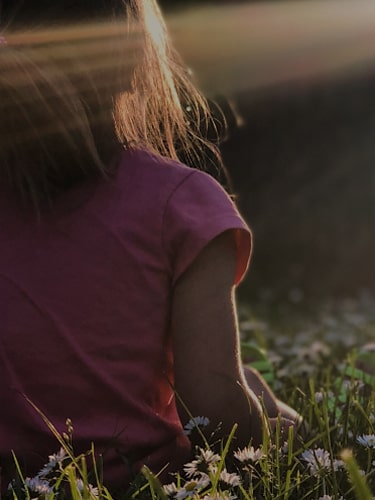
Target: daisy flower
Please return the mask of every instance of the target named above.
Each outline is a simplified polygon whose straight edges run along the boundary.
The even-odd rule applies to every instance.
[[[96,498],[100,497],[99,496],[99,492],[98,488],[90,484],[87,484],[85,487],[83,480],[79,478],[75,480],[77,481],[76,482],[78,490],[82,493],[85,491],[90,493],[90,495]]]
[[[237,496],[233,495],[232,496],[229,492],[225,491],[226,492],[217,492],[209,495],[205,495],[202,500],[233,500],[237,499]]]
[[[357,442],[363,446],[367,448],[375,448],[375,434],[364,434],[361,436],[357,437]]]
[[[208,471],[207,465],[203,463],[199,460],[194,460],[182,466],[187,477],[190,478],[196,477],[198,475],[207,475]]]
[[[235,453],[234,451],[234,456],[237,460],[246,465],[246,464],[253,463],[257,463],[260,459],[264,457],[265,455],[261,447],[260,447],[256,449],[255,450],[253,446],[249,447],[246,447],[241,450],[242,449],[238,449]]]
[[[177,500],[182,500],[186,498],[194,498],[197,493],[201,490],[208,486],[210,482],[208,478],[203,478],[198,481],[192,480],[186,483],[185,483],[184,487],[178,490],[174,497]]]
[[[212,465],[218,463],[221,459],[220,455],[217,454],[210,450],[200,448],[200,454],[202,461],[203,461],[208,464]]]
[[[48,481],[40,478],[36,476],[37,477],[30,478],[26,478],[25,480],[25,484],[29,490],[40,495],[48,495],[52,493],[53,489],[50,485]]]
[[[47,475],[63,462],[63,460],[68,457],[64,448],[60,448],[59,452],[48,457],[49,459],[48,463],[44,465],[44,466],[39,472],[36,477],[43,478],[47,476]]]
[[[320,403],[324,400],[325,396],[327,399],[332,399],[334,396],[333,392],[331,391],[326,392],[322,391],[319,391],[315,393],[315,399],[316,403]]]
[[[319,475],[322,471],[331,469],[331,460],[329,452],[321,448],[311,449],[306,450],[302,453],[301,457],[308,465],[309,470],[311,475],[315,476]]]
[[[205,450],[200,447],[199,454],[196,459],[184,465],[184,470],[187,477],[191,478],[198,475],[203,476],[207,476],[212,469],[221,459],[221,457],[210,450]]]
[[[227,487],[232,487],[239,486],[241,483],[241,479],[239,475],[235,473],[229,473],[225,468],[220,474],[219,480],[220,479],[221,484],[222,482]]]
[[[209,425],[210,421],[207,417],[199,416],[198,417],[194,417],[191,419],[189,421],[184,427],[184,434],[186,435],[190,435],[194,429],[207,427]]]
[[[289,443],[286,441],[285,440],[283,444],[280,448],[279,451],[281,455],[286,455],[288,453],[289,449]]]
[[[334,497],[333,497],[329,495],[326,494],[324,495],[317,500],[334,500]],[[343,500],[345,499],[341,496],[336,500]]]
[[[174,482],[169,484],[163,485],[163,489],[165,493],[169,496],[171,496],[174,498],[178,491],[177,485]]]

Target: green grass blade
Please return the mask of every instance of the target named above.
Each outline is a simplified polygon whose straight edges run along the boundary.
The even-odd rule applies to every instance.
[[[354,490],[357,500],[373,500],[373,496],[367,484],[366,480],[361,473],[357,463],[351,451],[347,449],[342,451],[341,456],[344,463]]]

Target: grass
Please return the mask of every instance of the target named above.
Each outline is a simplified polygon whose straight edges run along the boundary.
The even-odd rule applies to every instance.
[[[265,349],[271,363],[260,364],[277,395],[299,411],[305,420],[297,436],[290,430],[286,437],[278,428],[272,437],[265,433],[262,448],[238,450],[235,444],[235,428],[226,441],[211,449],[203,438],[194,459],[179,476],[171,478],[171,484],[162,486],[155,475],[145,468],[139,478],[139,483],[126,495],[112,500],[152,498],[156,500],[181,499],[212,499],[313,500],[346,499],[369,500],[375,497],[375,381],[370,372],[375,369],[375,356],[368,345],[373,341],[375,332],[375,304],[371,296],[364,294],[354,300],[328,301],[314,306],[291,302],[282,305],[263,302],[251,306],[241,305],[239,309],[239,321],[242,340],[245,346],[255,344]],[[71,424],[69,421],[66,436],[56,436],[65,450],[50,458],[50,466],[45,474],[32,479],[24,478],[19,467],[19,477],[7,497],[15,499],[113,499],[108,490],[101,484],[99,464],[95,464],[94,485],[89,484],[87,468],[88,456],[95,456],[94,448],[84,455],[75,458],[72,447]],[[205,429],[192,429],[197,435]]]

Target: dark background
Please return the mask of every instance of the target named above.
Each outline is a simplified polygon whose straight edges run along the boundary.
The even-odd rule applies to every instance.
[[[237,105],[246,122],[243,127],[233,132],[228,142],[223,145],[223,153],[239,199],[239,204],[254,233],[254,259],[246,286],[247,291],[257,294],[264,289],[272,290],[274,297],[284,296],[297,289],[305,296],[319,298],[328,295],[352,295],[363,289],[375,289],[375,139],[375,113],[374,74],[364,77],[307,85],[291,85],[266,91],[244,93],[236,96]]]

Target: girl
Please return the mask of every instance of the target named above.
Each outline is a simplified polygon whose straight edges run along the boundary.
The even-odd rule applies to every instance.
[[[76,2],[43,2],[10,10],[3,2],[3,26],[7,26],[0,49],[0,181],[0,397],[2,408],[0,420],[0,452],[3,474],[11,474],[10,450],[14,450],[26,474],[34,475],[57,444],[30,401],[63,433],[67,416],[73,421],[75,451],[86,451],[94,441],[97,452],[103,455],[105,483],[113,489],[123,488],[144,463],[156,473],[169,462],[169,471],[178,470],[190,455],[190,444],[182,431],[189,414],[207,416],[215,427],[220,421],[223,436],[238,422],[237,445],[260,444],[264,419],[258,397],[262,395],[272,423],[280,411],[285,422],[293,425],[297,414],[277,401],[257,373],[242,371],[233,290],[246,271],[251,249],[250,232],[229,197],[209,175],[177,162],[181,154],[199,167],[208,148],[218,154],[199,132],[210,123],[205,101],[192,85],[169,44],[160,12],[154,0]]]

